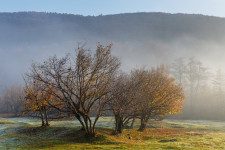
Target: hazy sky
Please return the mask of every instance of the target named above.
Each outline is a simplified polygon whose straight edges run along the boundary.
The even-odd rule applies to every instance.
[[[104,14],[102,15],[111,14],[123,13],[138,12],[158,12],[179,13],[200,14],[216,16],[225,17],[225,0],[0,0],[0,12],[9,12],[28,11],[49,12],[68,13],[86,15],[95,15]]]

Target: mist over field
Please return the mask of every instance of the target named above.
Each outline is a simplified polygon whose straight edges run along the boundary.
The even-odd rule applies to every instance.
[[[122,64],[121,69],[128,72],[133,68],[143,67],[148,68],[154,67],[161,64],[165,64],[173,68],[174,61],[179,58],[183,58],[185,63],[189,63],[190,58],[194,58],[196,61],[201,62],[203,68],[208,69],[204,74],[208,79],[198,85],[198,94],[195,94],[196,97],[190,94],[190,82],[184,81],[184,85],[186,99],[185,106],[187,107],[192,102],[188,99],[193,99],[196,111],[196,113],[200,114],[206,111],[210,114],[200,115],[199,118],[208,118],[213,119],[215,114],[210,112],[214,112],[219,108],[216,106],[211,109],[211,104],[215,104],[213,96],[214,85],[212,83],[219,69],[223,72],[225,63],[224,57],[225,55],[225,19],[223,18],[200,15],[188,14],[149,13],[138,13],[120,14],[101,16],[86,16],[67,14],[29,12],[28,12],[22,12],[18,13],[0,13],[0,86],[0,93],[4,92],[6,88],[14,84],[24,84],[22,76],[29,68],[32,62],[41,62],[50,56],[56,55],[59,57],[65,56],[66,53],[73,53],[79,43],[85,44],[86,48],[94,51],[99,41],[103,46],[113,42],[112,53],[121,59]],[[186,109],[189,113],[192,110]],[[210,96],[206,95],[212,93]],[[207,100],[203,97],[207,97]],[[222,115],[221,111],[219,114]]]
[[[155,13],[136,13],[101,16],[85,16],[65,14],[27,12],[26,12],[19,13],[0,13],[0,66],[1,72],[0,76],[1,89],[11,84],[23,82],[21,76],[29,67],[32,61],[39,62],[44,59],[55,54],[62,56],[68,52],[72,52],[77,46],[77,42],[86,42],[86,48],[94,49],[98,42],[104,44],[113,43],[113,52],[116,56],[120,57],[123,63],[122,68],[128,70],[134,67],[143,65],[150,66],[154,66],[162,63],[169,64],[175,59],[181,57],[194,57],[201,61],[211,69],[224,68],[224,62],[223,58],[225,55],[224,47],[225,35],[225,19],[221,18],[199,15],[177,14]]]

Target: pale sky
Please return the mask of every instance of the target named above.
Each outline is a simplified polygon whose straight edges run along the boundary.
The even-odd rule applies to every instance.
[[[48,12],[67,13],[85,15],[97,15],[104,14],[102,15],[113,14],[123,13],[142,12],[156,12],[177,13],[200,14],[215,16],[225,17],[225,0],[0,0],[0,12],[14,12],[27,11]]]

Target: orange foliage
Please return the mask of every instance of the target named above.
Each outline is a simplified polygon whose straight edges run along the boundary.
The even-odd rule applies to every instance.
[[[138,90],[138,95],[140,103],[139,107],[141,116],[142,116],[145,121],[152,117],[163,116],[170,114],[172,114],[179,113],[182,109],[185,97],[184,98],[184,93],[182,87],[178,84],[176,83],[174,78],[170,77],[169,73],[164,66],[161,66],[156,69],[153,69],[150,71],[141,72],[141,77],[144,81],[140,88]]]
[[[42,82],[37,81],[33,81],[33,83],[29,83],[24,89],[25,95],[25,100],[24,98],[23,102],[25,106],[25,112],[30,112],[41,111],[43,108],[47,110],[49,110],[52,108],[47,103],[54,102],[55,98],[53,94],[52,93],[53,89],[49,86],[46,86],[41,83]]]

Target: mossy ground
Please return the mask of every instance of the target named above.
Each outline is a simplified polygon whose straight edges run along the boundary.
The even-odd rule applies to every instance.
[[[170,120],[160,121],[154,121],[150,123],[147,130],[143,132],[137,131],[138,124],[137,122],[134,129],[125,129],[123,134],[116,135],[112,135],[113,126],[113,122],[112,118],[102,118],[99,123],[97,129],[97,136],[93,139],[88,139],[84,138],[84,133],[80,130],[79,123],[75,121],[51,121],[51,126],[42,128],[38,119],[16,118],[6,119],[0,118],[0,149],[69,149],[140,149],[178,149],[176,150],[191,149],[196,150],[203,149],[207,150],[212,149],[225,149],[225,123],[221,122],[208,122],[200,121],[202,122],[190,121],[174,121]]]

